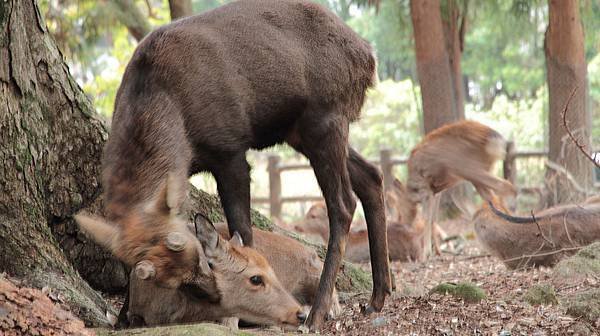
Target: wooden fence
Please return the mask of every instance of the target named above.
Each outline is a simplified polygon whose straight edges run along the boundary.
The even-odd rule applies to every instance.
[[[288,197],[282,196],[282,186],[281,173],[287,171],[312,169],[309,164],[286,164],[281,162],[281,158],[277,155],[268,156],[269,197],[258,197],[252,199],[252,203],[259,204],[268,203],[270,208],[270,214],[272,218],[281,218],[282,203],[305,202],[310,202],[323,200],[322,196],[298,196]],[[515,185],[517,173],[516,159],[533,158],[542,158],[547,156],[549,152],[541,150],[517,152],[514,142],[507,142],[506,156],[503,162],[502,167],[503,177]],[[391,150],[387,149],[380,150],[379,160],[368,160],[374,164],[380,166],[383,175],[384,189],[389,188],[392,184],[394,179],[393,170],[394,166],[407,164],[408,158],[393,158]],[[518,188],[522,191],[529,191],[538,188],[528,186]]]

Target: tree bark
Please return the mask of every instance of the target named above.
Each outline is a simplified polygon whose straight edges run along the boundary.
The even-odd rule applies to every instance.
[[[191,0],[168,0],[169,4],[171,19],[172,21],[182,17],[190,16],[193,15],[193,12]]]
[[[562,119],[562,115],[567,99],[576,87],[577,91],[570,104],[567,113],[568,126],[572,131],[589,150],[590,143],[590,131],[591,119],[587,104],[587,68],[584,51],[584,34],[579,12],[579,3],[575,0],[549,0],[549,22],[545,36],[545,53],[549,94],[549,160],[565,167],[575,179],[580,186],[588,189],[591,185],[592,166],[568,137]],[[585,195],[573,193],[573,188],[566,177],[548,169],[547,180],[551,186],[549,204],[553,204],[581,200]]]
[[[99,294],[92,290],[71,266],[51,233],[51,228],[69,219],[72,214],[95,199],[98,191],[99,155],[107,135],[106,127],[94,116],[95,112],[89,101],[72,78],[53,39],[48,32],[35,1],[8,0],[0,2],[0,89],[2,102],[0,114],[0,271],[22,278],[35,287],[47,286],[59,292],[81,318],[91,325],[106,324],[106,312],[109,308]]]
[[[464,0],[464,5],[462,11],[456,0],[446,0],[446,12],[442,21],[447,50],[448,54],[453,87],[453,92],[457,119],[461,120],[465,118],[464,111],[464,93],[463,88],[464,86],[461,65],[461,60],[464,47],[464,39],[467,27],[467,16],[468,0]]]
[[[448,53],[446,47],[442,24],[439,0],[411,0],[410,5],[415,45],[417,72],[421,89],[423,116],[423,122],[425,134],[443,125],[458,120],[457,116],[452,77]]]

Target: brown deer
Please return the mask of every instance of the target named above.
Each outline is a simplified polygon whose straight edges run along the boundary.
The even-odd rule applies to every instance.
[[[431,132],[412,150],[407,164],[408,168],[407,188],[409,197],[415,202],[425,203],[427,223],[424,236],[426,251],[426,255],[430,253],[431,245],[432,226],[436,219],[439,206],[440,192],[449,188],[464,180],[472,183],[480,195],[486,200],[491,200],[495,194],[508,198],[516,196],[516,191],[510,182],[498,178],[490,173],[494,163],[505,155],[505,140],[498,132],[478,122],[465,120],[443,126]],[[465,208],[464,204],[456,199],[457,205],[461,210]]]
[[[493,201],[484,203],[482,207],[474,216],[474,227],[478,239],[485,249],[501,260],[510,268],[514,268],[530,266],[552,266],[565,257],[577,252],[577,247],[584,246],[600,239],[600,203],[597,199],[592,198],[582,204],[574,204],[557,206],[540,211],[533,216],[521,217],[511,215],[500,198],[494,197]]]
[[[408,197],[405,188],[399,180],[395,179],[391,189],[387,192],[385,201],[387,213],[386,217],[388,221],[387,232],[389,243],[389,259],[405,261],[409,260],[420,261],[424,259],[424,252],[423,236],[425,225],[424,219],[421,215],[420,207]],[[325,242],[329,233],[327,225],[328,220],[326,206],[321,202],[317,202],[310,207],[304,219],[294,223],[294,230],[304,235],[321,237]],[[364,230],[350,231],[347,243],[345,259],[352,262],[365,262],[369,260],[368,232]],[[437,247],[443,234],[440,228],[436,224],[434,236]]]
[[[507,181],[497,178],[489,172],[496,161],[504,157],[506,147],[504,138],[496,131],[478,122],[465,120],[443,126],[429,133],[411,152],[408,162],[408,177],[407,186],[408,194],[414,202],[422,202],[429,197],[453,186],[463,180],[471,182],[482,197],[490,202],[493,193],[503,196],[515,196],[516,192],[513,186]]]
[[[381,173],[348,145],[349,124],[359,118],[366,90],[376,82],[376,61],[371,46],[348,27],[344,22],[322,6],[303,0],[248,0],[230,3],[209,12],[175,21],[152,32],[141,41],[127,67],[116,97],[111,133],[104,153],[103,186],[105,190],[106,220],[79,215],[78,222],[95,240],[104,244],[120,259],[130,265],[143,264],[152,271],[147,278],[167,288],[198,287],[196,278],[206,276],[198,263],[199,248],[175,217],[186,196],[187,180],[190,175],[207,170],[214,175],[231,234],[238,231],[246,245],[253,246],[250,218],[250,176],[245,154],[249,148],[259,149],[286,142],[309,159],[325,198],[329,214],[331,234],[318,293],[307,323],[313,329],[319,328],[329,308],[336,278],[345,250],[345,243],[356,204],[352,192],[356,193],[364,208],[369,232],[373,280],[373,293],[366,312],[380,311],[391,289]]]
[[[222,227],[218,230],[200,215],[196,215],[194,222],[197,235],[212,271],[210,279],[216,288],[216,292],[190,297],[183,290],[159,287],[156,283],[145,281],[146,275],[137,268],[131,272],[128,299],[124,307],[130,327],[218,320],[234,316],[252,323],[287,326],[295,326],[304,321],[306,317],[299,304],[285,288],[294,290],[296,298],[300,298],[305,301],[312,300],[318,285],[318,277],[321,270],[317,255],[314,263],[309,249],[294,241],[297,245],[288,245],[295,248],[279,255],[274,251],[285,249],[275,245],[281,241],[263,232],[255,229],[255,246],[269,253],[276,269],[282,267],[282,258],[288,257],[288,261],[296,263],[286,265],[287,274],[280,269],[276,272],[271,267],[268,260],[255,249],[243,246],[240,235],[235,233],[231,239],[224,239],[218,232],[227,233],[227,227]],[[282,275],[283,283],[278,279],[277,274]]]

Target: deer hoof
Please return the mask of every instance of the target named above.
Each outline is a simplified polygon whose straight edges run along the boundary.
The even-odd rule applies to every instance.
[[[364,315],[369,315],[378,311],[374,307],[369,304],[364,304],[360,306],[361,313]]]

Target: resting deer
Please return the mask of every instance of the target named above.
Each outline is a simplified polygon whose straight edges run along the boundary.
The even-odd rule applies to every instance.
[[[238,231],[246,245],[253,246],[250,218],[250,176],[245,154],[249,148],[260,149],[285,142],[309,159],[325,198],[329,214],[331,235],[317,296],[307,323],[313,329],[319,328],[330,306],[336,276],[344,254],[345,242],[356,205],[353,190],[364,205],[370,241],[373,281],[373,292],[367,312],[380,311],[391,289],[381,173],[348,145],[349,124],[359,118],[366,90],[376,82],[376,60],[370,45],[330,11],[319,5],[303,0],[247,0],[230,3],[209,12],[175,21],[152,32],[141,41],[127,67],[116,97],[111,133],[104,153],[103,186],[105,190],[106,220],[79,215],[78,222],[95,240],[104,244],[121,260],[132,266],[142,263],[153,270],[147,279],[167,288],[198,287],[196,278],[205,276],[197,261],[200,249],[177,219],[177,213],[186,196],[187,180],[190,175],[205,171],[214,175],[231,234]],[[167,202],[153,202],[161,193],[166,190]]]
[[[391,190],[386,193],[387,227],[387,232],[389,243],[389,260],[399,260],[404,261],[408,260],[419,261],[423,260],[424,254],[423,236],[425,225],[420,209],[417,204],[409,199],[403,185],[399,180],[395,179]],[[310,207],[304,219],[294,223],[294,230],[304,235],[321,237],[325,241],[329,233],[327,226],[327,210],[323,202],[317,202]],[[345,259],[352,262],[365,262],[369,260],[368,233],[364,230],[350,231],[347,243]],[[443,234],[436,224],[434,236],[437,247]]]
[[[408,162],[408,175],[407,188],[409,196],[414,202],[422,202],[427,201],[427,224],[425,235],[425,243],[428,250],[430,249],[431,226],[435,219],[439,206],[439,193],[464,180],[472,183],[480,195],[486,200],[491,200],[494,194],[506,197],[516,197],[515,188],[507,181],[495,177],[490,171],[497,160],[503,158],[505,154],[505,140],[498,132],[480,123],[467,120],[445,125],[429,133],[411,152]]]
[[[253,229],[254,241],[254,249],[243,246],[239,235],[235,234],[230,240],[227,226],[221,222],[214,227],[201,214],[195,217],[195,226],[190,229],[196,231],[213,272],[212,280],[215,284],[216,292],[203,298],[191,298],[180,290],[158,287],[155,283],[143,281],[134,270],[131,274],[128,304],[124,306],[131,326],[153,325],[220,320],[234,316],[241,318],[248,322],[275,325],[294,325],[298,318],[298,303],[311,305],[317,291],[322,264],[315,251],[290,238],[274,233]],[[341,309],[334,291],[332,314],[337,314]]]
[[[280,282],[266,259],[258,251],[244,246],[240,235],[236,233],[228,240],[224,239],[214,227],[200,215],[196,215],[194,221],[198,239],[202,246],[206,260],[211,269],[212,279],[216,292],[191,297],[183,290],[160,287],[152,282],[145,281],[147,275],[136,268],[131,274],[128,305],[128,318],[133,326],[194,322],[206,320],[217,320],[228,317],[236,316],[250,322],[261,324],[286,325],[296,325],[305,320],[306,316],[298,303]]]
[[[521,217],[511,215],[500,198],[493,197],[492,202],[484,203],[481,209],[474,215],[474,226],[477,237],[484,248],[504,262],[510,268],[530,266],[552,266],[564,257],[576,253],[576,247],[584,246],[600,239],[600,202],[595,198],[591,198],[582,204],[561,205],[540,211],[533,216]]]

